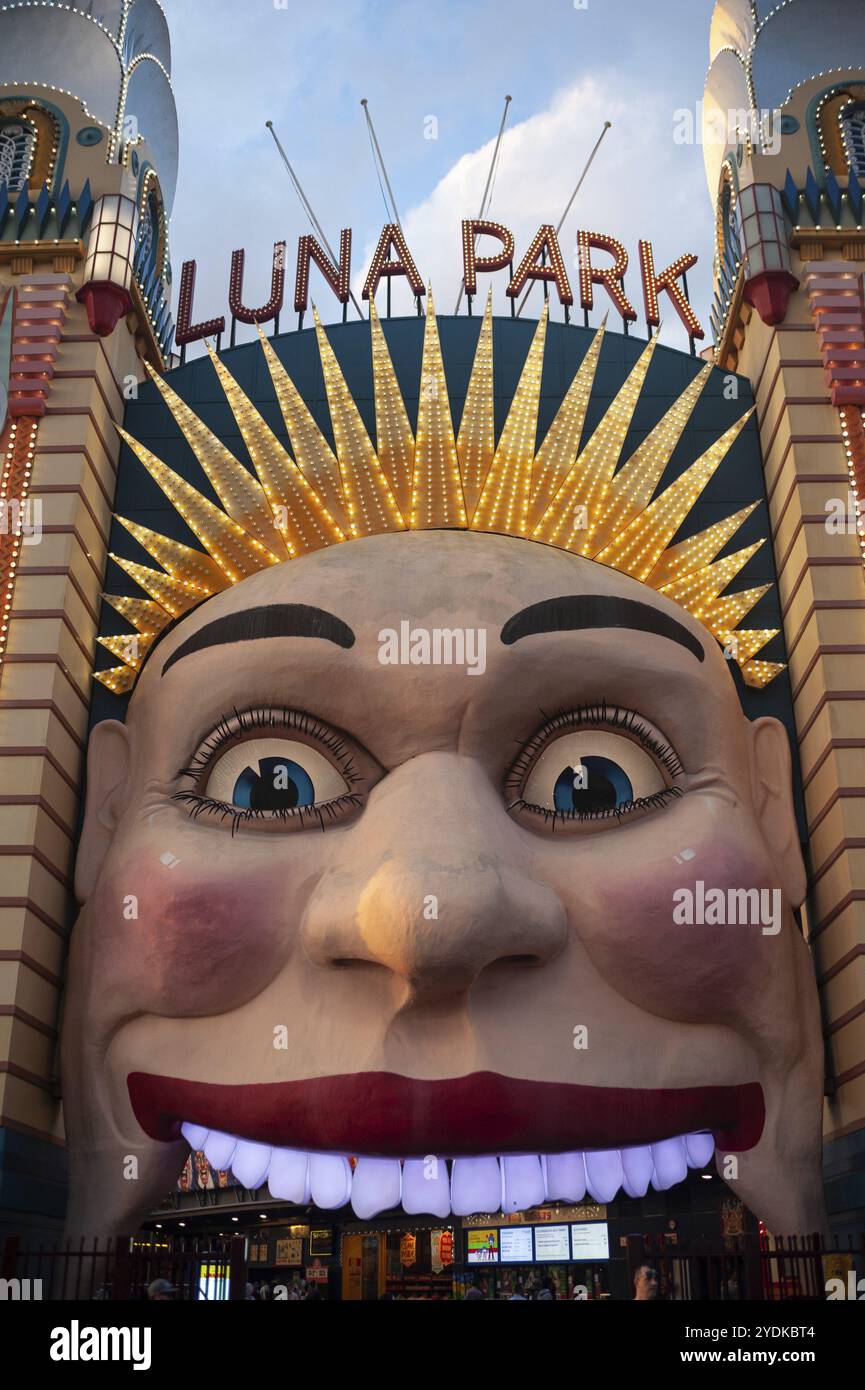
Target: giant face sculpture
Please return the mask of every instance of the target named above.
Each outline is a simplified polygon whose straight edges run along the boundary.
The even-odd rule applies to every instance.
[[[125,724],[103,722],[93,733],[77,888],[85,906],[74,933],[65,1060],[75,1221],[81,1230],[133,1225],[177,1177],[187,1152],[182,1123],[222,1168],[232,1160],[252,1185],[271,1169],[277,1194],[339,1204],[352,1186],[344,1155],[357,1155],[355,1204],[365,1214],[400,1201],[400,1166],[407,1208],[443,1210],[448,1170],[424,1157],[453,1158],[454,1207],[496,1208],[501,1198],[515,1209],[544,1199],[542,1160],[551,1196],[582,1197],[584,1162],[597,1197],[676,1181],[713,1149],[738,1155],[737,1193],[776,1230],[819,1226],[819,1030],[809,955],[790,913],[805,891],[791,802],[787,734],[774,720],[745,721],[722,654],[701,627],[662,596],[590,562],[514,538],[432,532],[370,538],[261,573],[206,603],[167,636],[145,667]],[[701,879],[709,889],[781,889],[785,905],[779,927],[677,923],[674,895]],[[486,635],[485,666],[382,664],[383,634],[409,616],[413,629],[458,629]],[[124,1156],[138,1157],[138,1182],[124,1178]]]
[[[71,1164],[70,1230],[85,1233],[132,1229],[179,1176],[190,1144],[251,1188],[266,1182],[276,1197],[371,1215],[394,1206],[441,1215],[646,1192],[670,1187],[713,1156],[735,1192],[775,1231],[811,1232],[824,1222],[820,1181],[821,1046],[817,1003],[808,951],[791,913],[806,892],[793,811],[788,736],[775,720],[746,721],[726,661],[706,628],[668,597],[604,565],[523,538],[443,529],[374,535],[262,569],[202,603],[166,634],[144,666],[124,723],[102,722],[90,738],[87,809],[75,882],[83,910],[73,933],[62,1066]],[[773,904],[768,915],[681,910],[692,899]]]

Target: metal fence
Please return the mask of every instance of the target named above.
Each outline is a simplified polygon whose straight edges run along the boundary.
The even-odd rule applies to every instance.
[[[672,1301],[740,1301],[744,1300],[803,1301],[826,1301],[829,1279],[840,1279],[845,1288],[865,1274],[865,1235],[842,1242],[838,1237],[828,1240],[820,1235],[776,1237],[747,1233],[737,1238],[726,1238],[722,1244],[705,1242],[672,1243],[667,1235],[632,1235],[627,1238],[627,1254],[631,1286],[639,1267],[649,1265],[658,1275],[659,1297]]]
[[[169,1285],[173,1301],[233,1301],[245,1299],[247,1276],[245,1237],[190,1239],[119,1236],[113,1239],[58,1243],[30,1248],[22,1246],[18,1237],[6,1237],[0,1256],[0,1278],[15,1283],[5,1286],[6,1297],[50,1300],[144,1300],[151,1282],[162,1279]]]

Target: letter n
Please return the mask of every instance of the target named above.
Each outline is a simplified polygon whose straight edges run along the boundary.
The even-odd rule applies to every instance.
[[[339,302],[344,305],[348,302],[350,278],[352,233],[350,228],[343,228],[340,234],[340,257],[338,265],[334,266],[314,236],[310,234],[299,237],[294,306],[298,313],[305,311],[308,303],[308,294],[310,262],[314,261]]]

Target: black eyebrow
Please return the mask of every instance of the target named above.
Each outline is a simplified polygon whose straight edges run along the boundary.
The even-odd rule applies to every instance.
[[[624,628],[663,636],[683,646],[702,663],[706,654],[701,643],[686,627],[664,612],[637,600],[607,595],[574,595],[547,599],[517,612],[503,627],[499,638],[504,645],[511,645],[527,635],[573,630],[605,628]]]
[[[178,661],[188,655],[213,646],[268,638],[297,636],[322,638],[344,648],[350,648],[355,643],[355,634],[343,621],[322,609],[304,604],[279,604],[258,607],[225,615],[207,624],[181,644],[169,657],[162,668],[162,676]]]

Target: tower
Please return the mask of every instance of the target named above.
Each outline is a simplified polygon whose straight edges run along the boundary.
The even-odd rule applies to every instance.
[[[78,5],[6,4],[0,14],[0,843],[0,1226],[39,1233],[55,1227],[63,1208],[62,1154],[55,1056],[67,935],[71,919],[71,885],[95,642],[119,449],[116,427],[143,374],[143,361],[163,367],[172,341],[168,223],[177,172],[177,129],[167,22],[158,0],[91,0]]]
[[[865,1204],[865,858],[865,490],[865,307],[862,276],[865,269],[865,9],[842,0],[717,0],[712,19],[703,115],[703,142],[709,189],[716,212],[715,296],[712,316],[715,362],[750,377],[755,393],[806,808],[810,885],[806,925],[822,999],[827,1062],[824,1135],[824,1168],[830,1219],[839,1230],[861,1229]]]

